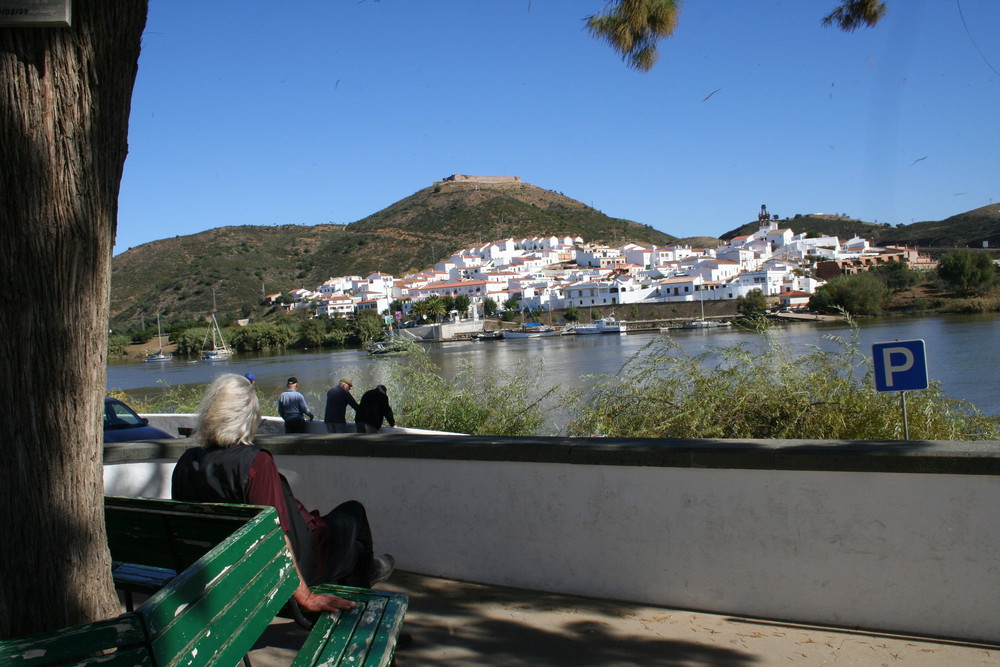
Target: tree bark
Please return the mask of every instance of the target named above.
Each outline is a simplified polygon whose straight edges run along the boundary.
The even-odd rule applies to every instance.
[[[0,312],[0,428],[5,442],[0,461],[0,640],[115,616],[119,611],[113,588],[103,515],[102,429],[99,423],[105,389],[111,254],[115,233],[119,187],[126,153],[129,109],[147,8],[147,0],[77,0],[71,28],[0,28],[0,275],[7,300]]]

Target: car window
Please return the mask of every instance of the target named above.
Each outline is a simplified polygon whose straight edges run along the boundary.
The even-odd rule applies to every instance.
[[[140,417],[124,404],[115,400],[109,400],[105,402],[104,428],[118,428],[132,426],[140,426],[145,424]]]

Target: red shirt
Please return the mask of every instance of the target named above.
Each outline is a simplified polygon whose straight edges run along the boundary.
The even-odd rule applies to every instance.
[[[289,512],[292,508],[286,507],[281,483],[282,477],[270,453],[261,450],[255,457],[249,472],[246,490],[247,501],[251,504],[271,506],[277,510],[282,528],[284,533],[289,534],[291,524]],[[328,559],[330,534],[329,526],[322,520],[317,511],[308,511],[301,502],[295,499],[295,510],[300,514],[312,533],[316,545],[317,566],[323,570]]]

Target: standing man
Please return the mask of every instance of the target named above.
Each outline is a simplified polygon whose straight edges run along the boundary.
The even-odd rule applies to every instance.
[[[337,385],[328,390],[324,417],[327,433],[349,433],[346,421],[346,406],[352,407],[357,415],[359,409],[359,405],[350,392],[353,385],[349,378],[341,378]]]
[[[278,411],[285,424],[285,433],[304,433],[308,432],[305,420],[306,415],[311,421],[314,416],[310,411],[303,396],[298,390],[297,377],[289,377],[286,390],[279,395],[278,402]]]
[[[356,411],[356,421],[358,433],[377,433],[380,429],[384,419],[388,421],[390,428],[395,426],[394,416],[387,395],[387,390],[385,386],[380,384],[375,388],[364,393],[361,399],[359,407]]]

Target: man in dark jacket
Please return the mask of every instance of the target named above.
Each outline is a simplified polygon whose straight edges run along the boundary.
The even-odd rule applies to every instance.
[[[350,392],[353,385],[350,379],[342,377],[337,385],[328,390],[324,417],[327,433],[344,433],[348,432],[346,420],[346,407],[351,406],[357,415],[359,405]]]
[[[387,395],[387,389],[383,384],[364,393],[360,402],[359,407],[356,411],[356,421],[358,433],[377,433],[385,419],[391,428],[395,426],[394,416]]]

